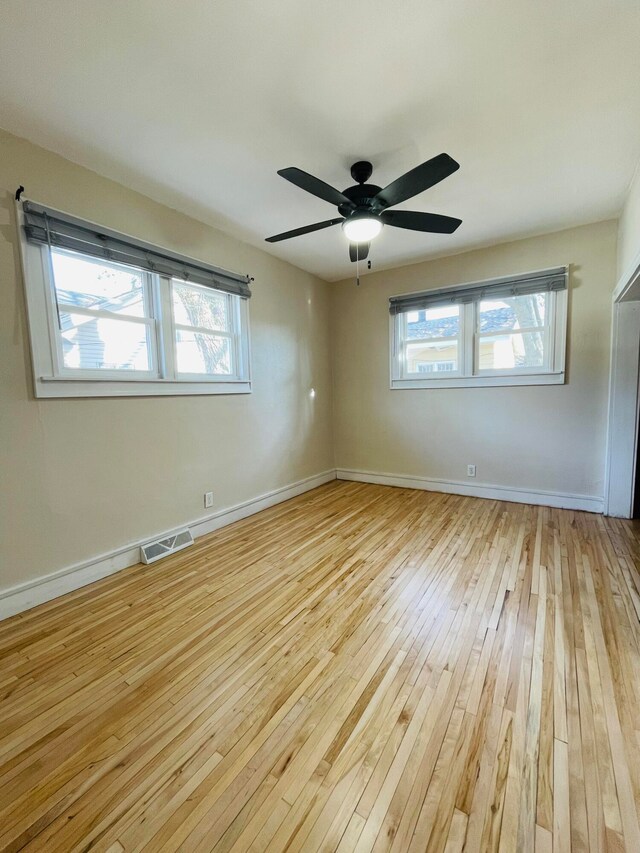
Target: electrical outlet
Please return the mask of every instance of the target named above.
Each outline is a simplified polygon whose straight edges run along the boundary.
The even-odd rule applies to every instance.
[[[205,508],[209,508],[213,507],[213,492],[206,492],[204,495],[204,504]]]
[[[476,475],[476,465],[474,464],[471,464],[467,465],[467,476],[470,477],[475,477]]]

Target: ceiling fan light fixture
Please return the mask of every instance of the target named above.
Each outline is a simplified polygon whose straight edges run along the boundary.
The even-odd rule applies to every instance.
[[[342,227],[346,237],[351,243],[362,243],[369,242],[377,236],[382,231],[383,223],[378,217],[364,214],[349,217],[343,222]]]

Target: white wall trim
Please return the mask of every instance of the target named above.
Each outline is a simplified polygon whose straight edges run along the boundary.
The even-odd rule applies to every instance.
[[[613,296],[607,434],[605,452],[605,498],[604,511],[607,515],[632,519],[634,511],[636,468],[640,404],[640,250],[617,282]]]
[[[613,302],[630,301],[634,301],[640,299],[640,251],[639,251],[619,279],[613,293]]]
[[[0,620],[24,611],[115,573],[140,562],[140,546],[149,541],[171,535],[181,529],[188,527],[195,538],[206,534],[336,479],[335,469],[331,469],[268,492],[259,496],[182,525],[172,530],[164,531],[98,556],[4,590],[0,590]]]
[[[602,513],[603,509],[603,497],[545,491],[539,490],[534,491],[513,487],[481,483],[470,484],[462,481],[453,481],[409,475],[401,475],[339,468],[336,473],[338,479],[416,489],[498,500]]]
[[[634,507],[640,397],[640,301],[613,302],[608,420],[605,456],[605,514],[617,517],[628,518],[633,517]]]

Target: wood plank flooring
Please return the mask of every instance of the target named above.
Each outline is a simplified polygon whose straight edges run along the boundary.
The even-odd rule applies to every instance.
[[[0,624],[0,851],[341,851],[530,851],[536,853],[579,851],[640,851],[640,525],[584,513],[337,481],[205,537],[192,548],[151,567],[135,567]]]

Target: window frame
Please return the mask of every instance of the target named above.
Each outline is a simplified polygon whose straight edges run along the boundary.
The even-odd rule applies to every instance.
[[[64,366],[58,323],[58,304],[53,277],[53,268],[48,246],[29,243],[24,236],[22,212],[17,204],[17,222],[32,361],[34,395],[39,398],[208,395],[252,393],[248,299],[217,290],[228,298],[233,332],[236,372],[230,375],[179,374],[176,369],[174,320],[171,298],[171,276],[140,270],[145,282],[145,303],[148,299],[149,316],[145,318],[126,317],[126,321],[139,322],[148,326],[150,371],[69,368]],[[95,260],[88,254],[80,257]],[[116,262],[116,266],[123,267],[127,265]]]
[[[460,303],[459,371],[454,374],[444,371],[425,374],[410,374],[403,372],[406,335],[402,333],[406,328],[406,312],[389,316],[390,352],[390,390],[405,389],[483,387],[565,384],[566,343],[568,308],[568,289],[547,292],[547,307],[549,320],[543,328],[545,335],[545,367],[480,370],[478,366],[480,341],[482,337],[478,332],[479,305],[480,299]],[[450,290],[460,290],[458,285]],[[491,298],[488,292],[484,300]]]

